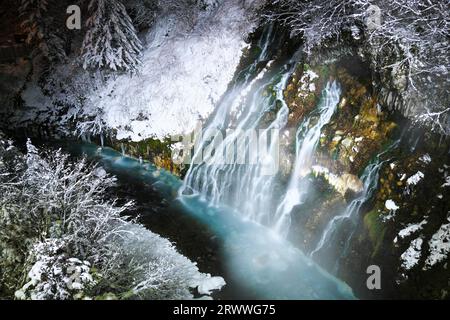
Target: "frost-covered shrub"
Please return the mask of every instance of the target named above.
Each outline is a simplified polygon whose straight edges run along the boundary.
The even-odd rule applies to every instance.
[[[12,142],[7,140],[4,135],[0,131],[0,298],[6,295],[10,295],[14,293],[16,279],[20,279],[23,273],[22,267],[25,262],[25,254],[27,247],[31,243],[26,236],[26,232],[28,225],[25,224],[21,215],[19,203],[8,201],[12,198],[17,198],[12,195],[12,190],[16,191],[15,186],[18,182],[18,177],[25,169],[23,156],[19,152],[12,144]],[[18,234],[23,235],[23,237],[17,237]]]
[[[84,160],[70,162],[68,156],[59,151],[42,155],[28,140],[25,158],[8,142],[0,141],[0,296],[10,298],[14,296],[19,299],[68,299],[101,298],[180,299],[192,298],[191,289],[200,286],[211,279],[210,275],[201,274],[195,264],[177,252],[171,243],[137,224],[124,218],[123,214],[132,204],[118,206],[114,200],[105,200],[106,192],[115,182],[102,168],[90,165]],[[215,281],[219,288],[223,285],[222,281]]]
[[[29,281],[19,290],[15,294],[15,298],[20,299],[45,300],[54,299],[62,300],[74,298],[78,299],[83,298],[90,298],[85,296],[83,292],[96,284],[94,277],[91,272],[91,264],[87,261],[81,261],[76,258],[69,258],[64,251],[66,244],[62,239],[50,239],[43,242],[37,243],[30,252],[29,260],[34,262],[28,274]]]

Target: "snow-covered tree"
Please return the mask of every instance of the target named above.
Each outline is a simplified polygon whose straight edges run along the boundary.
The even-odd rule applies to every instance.
[[[21,0],[19,10],[20,14],[24,19],[22,26],[27,34],[27,43],[36,46],[49,60],[54,61],[62,60],[66,57],[65,46],[65,35],[61,32],[60,28],[57,24],[55,17],[51,14],[49,14],[50,6],[56,5],[50,0]]]
[[[86,22],[87,30],[82,47],[82,53],[83,67],[86,69],[104,69],[136,72],[140,62],[140,56],[142,48],[142,44],[137,35],[136,31],[124,5],[118,0],[90,0],[88,7],[89,17]]]
[[[22,156],[10,142],[3,139],[0,132],[0,297],[23,299],[75,299],[100,298],[187,299],[192,298],[191,289],[210,279],[209,275],[200,273],[195,264],[177,252],[169,241],[124,218],[123,213],[133,204],[117,205],[115,200],[105,200],[106,192],[116,181],[101,168],[90,165],[84,159],[73,163],[60,151],[43,154],[28,141],[26,156]]]
[[[359,46],[366,48],[375,70],[381,73],[392,75],[390,82],[399,90],[406,99],[404,105],[408,106],[412,105],[416,106],[417,122],[422,123],[431,122],[431,127],[444,134],[450,133],[448,125],[448,109],[450,105],[447,89],[449,83],[450,61],[449,45],[450,25],[450,7],[448,1],[436,0],[395,0],[391,1],[375,0],[271,0],[265,17],[270,21],[280,22],[287,26],[294,35],[304,37],[306,53],[310,53],[315,49],[320,49],[323,43],[344,40],[351,34]],[[387,79],[382,80],[387,83]]]
[[[34,245],[27,259],[31,264],[30,270],[28,273],[28,282],[19,290],[15,291],[15,298],[22,300],[28,299],[37,300],[57,300],[89,298],[82,293],[96,285],[96,278],[100,278],[91,268],[89,261],[81,261],[76,258],[67,257],[66,250],[67,243],[61,239],[52,238],[45,240]]]

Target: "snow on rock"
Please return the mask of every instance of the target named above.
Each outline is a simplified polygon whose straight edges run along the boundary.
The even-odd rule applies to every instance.
[[[339,176],[330,172],[329,169],[318,165],[312,167],[313,173],[317,176],[323,176],[331,186],[333,186],[337,192],[344,196],[348,190],[350,190],[355,193],[359,193],[364,190],[364,186],[362,181],[356,176],[348,173],[344,173]]]
[[[386,199],[385,205],[386,209],[390,211],[394,211],[394,212],[398,210],[400,207],[396,205],[396,204],[393,200],[389,199],[387,201]]]
[[[200,284],[198,287],[198,293],[202,295],[210,295],[213,290],[220,290],[223,286],[227,285],[226,284],[225,280],[221,277],[208,277],[210,278],[205,278]]]
[[[428,164],[432,161],[431,157],[428,153],[426,154],[425,154],[419,158],[419,160],[426,164]]]
[[[417,172],[417,173],[407,179],[407,185],[416,185],[424,178],[424,174],[420,171]]]
[[[441,186],[444,187],[450,187],[450,176],[448,176],[447,178],[446,176],[446,182]]]
[[[298,96],[301,97],[305,97],[312,93],[316,91],[316,87],[314,81],[319,77],[316,73],[311,70],[307,70],[303,75],[300,81],[301,85],[302,84],[300,88],[299,87],[299,92]]]
[[[450,251],[450,222],[449,224],[445,224],[441,226],[439,230],[435,233],[429,241],[429,255],[426,260],[424,269],[427,270],[436,264],[446,259],[447,259],[448,255]]]
[[[423,227],[427,222],[426,218],[419,223],[413,224],[408,224],[406,227],[399,231],[398,236],[401,239],[405,238],[421,230],[422,230]],[[397,236],[394,241],[395,244],[397,241]]]
[[[383,222],[385,222],[390,220],[394,218],[396,214],[396,211],[401,208],[400,207],[396,205],[396,204],[393,200],[389,199],[385,201],[385,207],[388,211],[389,209],[389,214],[383,216],[382,218]]]
[[[421,250],[423,242],[423,239],[420,237],[411,242],[410,246],[401,256],[402,266],[405,270],[409,270],[416,266],[420,259],[421,255]]]
[[[137,141],[150,137],[162,138],[169,135],[191,133],[199,120],[204,119],[212,112],[215,104],[225,92],[238,65],[245,43],[242,38],[252,30],[254,24],[248,18],[247,9],[237,0],[219,2],[205,11],[199,11],[196,24],[192,29],[188,29],[183,21],[172,15],[163,16],[157,21],[146,39],[147,44],[142,57],[143,63],[138,75],[132,77],[124,75],[109,81],[103,89],[90,96],[90,105],[94,108],[99,108],[103,115],[102,119],[108,127],[117,129],[117,138]]]

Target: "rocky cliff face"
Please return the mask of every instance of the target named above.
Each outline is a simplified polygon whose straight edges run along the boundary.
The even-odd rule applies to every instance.
[[[335,59],[330,63],[319,63],[318,59],[302,63],[292,78],[285,94],[290,110],[290,124],[294,128],[319,98],[318,94],[325,81],[331,78],[338,80],[343,90],[337,112],[322,133],[316,161],[311,174],[312,185],[309,198],[303,204],[296,207],[292,213],[293,224],[290,235],[291,240],[327,269],[347,281],[361,298],[448,298],[448,281],[450,272],[447,268],[449,247],[450,172],[449,139],[418,129],[392,106],[393,101],[386,101],[384,94],[376,88],[382,84],[373,85],[370,65],[365,63],[357,56],[347,56]],[[382,290],[369,290],[366,285],[367,269],[371,265],[379,265],[382,271]],[[370,182],[365,175],[368,166],[377,163]],[[284,152],[289,153],[291,141],[285,141]],[[328,243],[320,247],[321,238],[327,239]],[[312,87],[318,88],[314,93],[304,89]]]

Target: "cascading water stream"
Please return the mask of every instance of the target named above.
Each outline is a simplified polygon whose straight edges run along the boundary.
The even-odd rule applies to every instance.
[[[279,147],[279,138],[277,130],[281,130],[287,123],[289,110],[284,100],[283,93],[296,64],[290,62],[274,69],[270,60],[266,67],[253,78],[246,76],[243,83],[236,85],[226,96],[212,119],[208,124],[198,145],[181,191],[182,195],[192,191],[199,194],[213,205],[227,204],[236,209],[249,220],[269,225],[272,214],[272,190],[276,181],[276,172],[278,163]],[[258,58],[250,67],[249,72],[258,64],[268,60],[270,43],[274,41],[273,28],[269,27],[259,44],[261,52]],[[264,117],[269,112],[275,113],[274,119],[269,123],[265,123]],[[235,120],[229,116],[236,113]],[[214,153],[210,152],[214,147]]]
[[[320,253],[320,252],[334,243],[334,238],[340,231],[342,224],[346,221],[351,221],[355,228],[357,224],[357,217],[363,205],[371,199],[378,186],[379,172],[381,168],[388,160],[381,160],[383,156],[399,144],[400,140],[399,139],[386,150],[377,155],[376,159],[366,167],[361,177],[364,186],[363,191],[359,197],[351,201],[343,213],[332,218],[325,228],[317,245],[311,252],[309,256],[312,258]],[[339,267],[339,259],[345,255],[354,232],[354,228],[353,228],[347,236],[342,252],[338,257],[334,267],[335,273]]]
[[[273,192],[278,182],[277,176],[279,157],[279,131],[287,125],[289,110],[284,98],[284,90],[293,71],[293,63],[289,63],[275,71],[269,71],[271,63],[252,80],[247,77],[244,85],[236,86],[226,96],[215,115],[206,128],[200,141],[180,193],[185,195],[187,190],[201,196],[212,205],[228,205],[236,209],[248,219],[272,227],[279,234],[285,236],[290,228],[289,219],[291,209],[302,201],[301,194],[306,192],[307,185],[302,183],[302,179],[310,170],[323,127],[330,121],[340,100],[340,88],[336,82],[329,82],[324,90],[322,101],[317,110],[304,120],[297,133],[297,148],[295,166],[287,191],[280,204],[279,197]],[[269,112],[276,112],[275,117],[268,125],[264,123],[265,117]],[[240,112],[235,123],[229,120],[231,112]],[[259,60],[267,59],[267,52],[263,48]],[[270,33],[264,38],[269,42],[271,38]],[[273,91],[267,95],[269,88]],[[226,132],[225,138],[221,135]]]
[[[123,178],[146,183],[165,200],[168,206],[164,206],[164,212],[178,213],[183,216],[187,215],[195,219],[203,224],[220,239],[218,251],[224,257],[222,262],[227,274],[227,286],[237,282],[239,291],[249,292],[259,299],[355,299],[350,287],[325,271],[288,242],[276,236],[268,229],[250,221],[244,221],[241,216],[237,215],[227,207],[221,206],[211,206],[197,196],[178,196],[182,182],[175,176],[165,170],[161,170],[150,163],[124,156],[120,153],[109,148],[101,148],[97,145],[84,143],[79,144],[70,142],[63,146],[75,156],[85,156],[100,162],[106,171]]]
[[[270,135],[273,130],[279,130],[284,127],[287,121],[288,108],[283,99],[283,92],[292,70],[285,69],[281,75],[277,73],[261,84],[249,98],[250,103],[245,113],[241,115],[235,128],[229,127],[223,140],[217,145],[215,133],[223,134],[219,126],[224,123],[228,114],[220,110],[205,131],[206,138],[199,144],[199,151],[193,158],[194,164],[203,154],[202,162],[198,165],[193,164],[186,177],[184,189],[190,188],[200,193],[214,205],[231,203],[250,219],[259,222],[269,215],[263,211],[269,209],[271,199],[269,195],[275,179],[275,174],[265,174],[265,170],[275,165],[279,145],[277,134]],[[278,106],[281,105],[274,119],[267,128],[262,129],[261,124],[264,114]],[[278,81],[274,88],[277,97],[264,95],[264,91],[272,84]],[[211,149],[211,144],[215,145],[215,151],[212,155],[208,152],[200,152]],[[254,83],[250,83],[244,90],[250,93],[249,87]],[[229,106],[224,105],[220,108],[229,110]],[[240,100],[246,97],[239,95],[236,99]],[[224,152],[232,155],[224,158]],[[267,143],[265,147],[262,146],[263,142]]]
[[[308,188],[308,181],[304,179],[311,170],[314,158],[315,151],[320,139],[321,132],[324,126],[329,123],[332,117],[335,112],[340,99],[341,91],[336,81],[327,84],[323,94],[323,99],[318,109],[319,117],[316,124],[311,126],[311,123],[314,118],[314,112],[310,117],[306,118],[298,129],[296,136],[296,159],[293,172],[285,195],[276,212],[276,219],[275,230],[280,234],[286,236],[290,225],[290,215],[293,208],[297,205],[301,204]]]
[[[345,221],[352,218],[358,214],[363,204],[372,197],[373,191],[377,188],[378,172],[383,163],[378,160],[368,166],[367,166],[361,178],[364,186],[364,189],[361,195],[349,204],[343,214],[335,216],[327,225],[316,247],[311,251],[310,256],[312,257],[322,250],[326,245],[331,243],[333,235],[337,232],[341,224]]]

